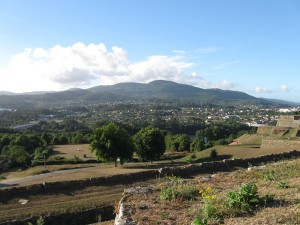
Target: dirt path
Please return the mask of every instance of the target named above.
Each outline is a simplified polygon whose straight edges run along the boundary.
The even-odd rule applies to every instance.
[[[30,176],[28,176],[21,178],[12,178],[0,180],[0,188],[12,186],[23,185],[27,185],[40,183],[47,182],[54,182],[59,181],[74,180],[105,176],[117,174],[131,173],[160,168],[170,164],[170,161],[159,161],[152,164],[148,164],[137,162],[131,163],[127,163],[122,166],[115,167],[114,164],[96,166],[92,167],[78,168],[74,169],[62,170]],[[182,163],[178,162],[173,165],[178,165]]]
[[[79,172],[86,171],[99,170],[99,168],[103,169],[113,167],[110,165],[106,165],[104,166],[100,166],[83,168],[64,170],[62,170],[46,173],[41,174],[37,175],[29,176],[21,178],[13,178],[2,180],[0,182],[0,187],[8,186],[13,185],[18,185],[24,183],[30,182],[38,180],[44,180],[45,178],[54,177],[60,175],[73,174]]]

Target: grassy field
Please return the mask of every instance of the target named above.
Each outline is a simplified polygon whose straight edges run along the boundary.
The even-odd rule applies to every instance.
[[[78,144],[74,145],[54,145],[53,148],[53,154],[51,155],[56,156],[63,157],[69,159],[74,157],[75,156],[81,159],[82,160],[87,160],[96,159],[95,154],[91,152],[89,148],[89,144]],[[83,156],[85,155],[86,157]]]
[[[235,140],[239,142],[243,145],[261,145],[262,140],[263,136],[264,135],[258,134],[245,134]]]
[[[210,157],[211,150],[213,149],[217,150],[218,156],[217,158],[213,159],[214,160],[218,160],[234,158],[248,158],[255,157],[263,155],[275,154],[292,150],[287,148],[281,149],[264,149],[260,148],[260,145],[241,145],[233,146],[219,145],[199,152],[193,153],[190,154],[182,158],[182,161],[199,162],[208,161],[212,160]]]
[[[247,171],[248,170],[241,170],[229,173],[219,173],[209,178],[196,177],[192,180],[184,180],[174,177],[168,178],[166,182],[161,183],[157,186],[158,190],[147,194],[141,194],[131,195],[125,198],[125,204],[132,206],[132,218],[138,225],[171,224],[191,225],[194,221],[194,225],[217,224],[228,224],[232,225],[249,224],[300,224],[300,160],[286,161],[279,164],[269,164],[263,169]],[[241,188],[245,184],[257,187],[258,192],[254,194],[253,189],[243,189],[243,192],[238,192]],[[242,198],[236,196],[247,195],[252,197]],[[230,192],[236,192],[228,197]]]

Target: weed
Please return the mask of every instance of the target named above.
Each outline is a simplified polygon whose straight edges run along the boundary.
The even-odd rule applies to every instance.
[[[39,217],[39,219],[37,219],[36,224],[37,225],[44,225],[45,223],[44,218],[43,217]],[[28,222],[28,225],[34,225],[32,223]]]
[[[268,170],[268,173],[267,174],[263,173],[261,176],[262,179],[266,181],[271,181],[275,180],[274,175],[274,170]]]
[[[279,182],[278,184],[277,182],[277,187],[286,189],[291,187],[285,182]]]
[[[200,193],[203,199],[202,212],[202,216],[206,221],[211,220],[213,220],[220,221],[222,218],[219,212],[218,211],[218,206],[216,202],[217,196],[213,191],[211,187],[207,187],[206,189],[202,190],[200,190]]]
[[[175,188],[169,187],[165,189],[163,189],[161,190],[160,195],[160,199],[163,200],[170,200],[175,199],[179,196],[179,192],[174,189]]]
[[[204,218],[202,220],[202,218],[197,216],[191,224],[192,225],[207,225],[208,223],[208,219]]]
[[[2,175],[0,175],[0,180],[6,179],[6,177]]]
[[[228,192],[227,197],[227,203],[229,208],[232,209],[240,211],[244,211],[248,212],[253,210],[260,202],[260,199],[257,193],[257,186],[253,183],[247,183],[242,185],[238,191],[232,191]]]
[[[160,199],[163,200],[181,199],[184,200],[191,200],[195,199],[198,194],[198,192],[195,186],[183,182],[183,179],[174,176],[168,177],[167,178],[168,181],[169,179],[168,186],[162,189],[160,193]]]

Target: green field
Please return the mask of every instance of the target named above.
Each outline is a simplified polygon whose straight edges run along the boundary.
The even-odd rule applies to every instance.
[[[91,152],[89,148],[89,144],[76,144],[74,145],[53,145],[53,152],[52,156],[56,156],[63,157],[67,159],[70,159],[74,157],[75,156],[82,160],[92,160],[90,159],[96,160],[96,158],[95,154]],[[84,156],[85,154],[85,158]]]

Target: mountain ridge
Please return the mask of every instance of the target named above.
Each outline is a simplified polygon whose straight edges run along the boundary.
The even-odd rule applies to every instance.
[[[67,102],[77,104],[103,103],[113,101],[118,101],[144,99],[149,99],[153,98],[173,100],[187,101],[198,104],[231,105],[251,104],[258,105],[284,105],[285,101],[280,102],[267,99],[257,98],[248,94],[243,92],[219,89],[204,89],[187,84],[183,84],[165,80],[155,80],[148,83],[142,83],[128,82],[111,85],[100,85],[85,89],[76,88],[72,88],[68,90],[57,92],[33,93],[6,95],[0,95],[0,107],[17,107],[18,104],[25,105],[27,104],[32,107],[36,105],[42,106],[48,104],[63,104]]]

